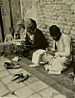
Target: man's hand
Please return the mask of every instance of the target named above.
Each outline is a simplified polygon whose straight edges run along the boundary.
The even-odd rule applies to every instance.
[[[56,52],[55,55],[56,57],[60,57],[61,55],[61,53],[60,52]]]
[[[46,53],[51,55],[54,56],[55,54],[55,52],[51,51],[46,51]]]
[[[46,52],[51,55],[54,56],[55,56],[55,52],[57,52],[55,50],[51,50],[49,46],[47,49],[46,47]]]
[[[49,51],[49,54],[53,56],[55,56],[55,52],[53,51]]]

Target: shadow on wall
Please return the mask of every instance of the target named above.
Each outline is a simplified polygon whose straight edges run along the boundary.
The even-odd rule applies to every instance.
[[[33,7],[30,9],[28,9],[24,18],[24,19],[27,18],[31,18],[36,20],[37,23],[37,16],[36,9],[33,8]]]
[[[36,23],[38,19],[37,18],[37,14],[36,7],[35,0],[31,0],[27,1],[29,0],[23,1],[25,0],[20,0],[21,8],[21,14],[23,19],[25,20],[27,18],[31,18],[35,20],[36,20]],[[37,24],[38,24],[38,23],[37,22]]]

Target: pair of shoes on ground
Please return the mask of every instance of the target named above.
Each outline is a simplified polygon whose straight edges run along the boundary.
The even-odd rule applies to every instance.
[[[14,81],[18,79],[17,83],[23,82],[29,78],[31,76],[29,74],[23,75],[23,73],[18,73],[20,74],[16,74],[12,77],[14,77],[12,81]]]
[[[17,69],[22,67],[18,64],[16,64],[16,65],[11,62],[8,62],[8,61],[4,63],[4,67],[7,69]]]

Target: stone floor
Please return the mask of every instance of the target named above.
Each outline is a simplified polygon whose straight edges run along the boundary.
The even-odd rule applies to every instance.
[[[64,92],[71,92],[71,91],[69,90],[73,88],[65,88],[64,90],[65,78],[62,77],[64,82],[59,82],[63,80],[62,79],[58,77],[56,78],[57,80],[52,79],[55,77],[53,76],[50,78],[45,76],[45,75],[43,76],[42,74],[42,77],[40,72],[38,75],[39,77],[37,77],[37,70],[35,75],[33,74],[34,70],[35,69],[31,68],[33,70],[31,71],[30,72],[27,66],[26,68],[22,67],[24,68],[14,69],[8,69],[4,68],[4,62],[8,60],[8,59],[2,56],[1,58],[0,56],[0,97],[8,98],[9,97],[18,98],[16,97],[25,98],[75,98],[74,94],[75,95],[73,92],[72,93],[72,94],[68,96],[65,95]],[[20,83],[17,83],[18,79],[17,81],[12,81],[13,75],[17,73],[21,73],[21,72],[25,75],[26,73],[27,75],[27,73],[31,75],[28,80],[25,81]],[[29,64],[29,61],[26,60],[27,63],[24,63],[24,65],[25,67],[25,64]],[[41,77],[44,79],[42,79],[38,78]],[[22,62],[20,62],[22,65],[23,60]],[[27,68],[28,70],[26,70]],[[60,85],[61,83],[61,87]],[[47,81],[44,81],[45,80]],[[59,89],[61,90],[58,90]]]

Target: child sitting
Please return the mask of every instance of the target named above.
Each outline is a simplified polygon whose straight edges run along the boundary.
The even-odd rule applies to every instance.
[[[9,32],[10,30],[9,34],[6,35],[4,43],[5,42],[9,42],[13,40],[13,36],[12,35],[13,31],[11,27],[9,28]]]

